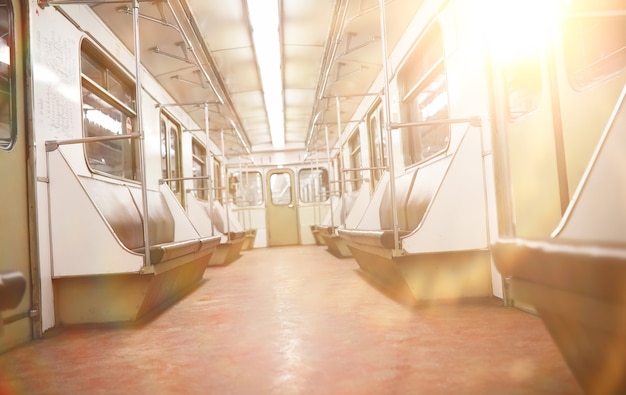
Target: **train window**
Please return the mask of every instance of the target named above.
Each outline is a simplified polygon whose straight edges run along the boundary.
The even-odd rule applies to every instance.
[[[304,203],[309,203],[327,201],[329,197],[328,195],[329,187],[329,181],[328,170],[321,168],[306,168],[300,170],[298,173],[298,180],[300,201]]]
[[[12,63],[14,43],[13,44],[12,23],[12,14],[10,6],[6,1],[0,1],[0,149],[10,150],[14,143],[16,136],[16,131],[12,121],[12,111],[14,107],[13,101],[14,99],[12,92],[13,72]]]
[[[93,83],[99,86],[105,86],[106,84],[105,80],[106,68],[100,65],[101,64],[91,57],[88,53],[83,52],[81,60],[81,71],[84,76],[88,77]]]
[[[565,65],[570,82],[575,89],[582,90],[595,85],[617,74],[626,69],[626,14],[624,14],[624,0],[601,0],[592,2],[577,0],[572,0],[568,5],[568,13],[562,25],[562,41]]]
[[[449,117],[448,110],[447,78],[445,73],[443,44],[441,33],[438,25],[434,25],[414,49],[400,70],[398,76],[398,83],[402,97],[401,116],[405,123],[446,119]],[[409,166],[424,161],[446,149],[449,140],[450,128],[449,124],[437,124],[439,125],[417,126],[409,127],[402,130],[403,154],[405,166]]]
[[[214,194],[213,198],[223,204],[223,184],[222,165],[220,161],[214,158],[213,159],[213,188]]]
[[[380,101],[374,108],[367,116],[368,133],[370,140],[370,159],[371,167],[376,168],[386,167],[388,165],[387,150],[387,137],[385,131],[383,130],[382,109],[382,105]],[[383,171],[382,169],[371,169],[372,186],[375,187],[382,175]]]
[[[241,172],[230,173],[229,180],[234,177],[233,181],[237,181],[233,184],[229,183],[229,191],[232,185],[234,185],[233,192],[235,204],[240,207],[259,206],[263,205],[263,179],[261,173],[256,171],[245,171]]]
[[[293,200],[290,174],[287,172],[277,172],[270,175],[271,197],[272,204],[276,206],[283,206],[292,204]]]
[[[350,167],[354,169],[361,168],[362,166],[360,137],[358,128],[353,134],[348,141],[348,145],[350,153]],[[351,182],[352,190],[358,190],[360,187],[362,182],[361,171],[352,171],[345,175],[353,182]]]
[[[206,160],[207,156],[206,149],[199,141],[194,138],[192,141],[192,167],[193,177],[200,177],[193,182],[194,194],[197,198],[204,200],[208,200],[208,185],[209,187],[208,178],[208,172]]]
[[[81,62],[82,84],[82,106],[84,135],[88,137],[97,137],[129,134],[133,132],[136,115],[134,107],[134,84],[125,76],[121,70],[106,60],[89,42],[85,40],[82,47]],[[94,171],[132,180],[140,180],[138,145],[131,139],[124,140],[100,141],[86,144],[85,151],[89,167]]]
[[[538,58],[521,60],[513,64],[505,66],[503,71],[508,111],[509,115],[512,119],[516,119],[530,112],[538,107],[542,92],[541,79],[541,65]]]
[[[181,177],[180,148],[180,126],[174,122],[163,113],[160,120],[161,146],[161,156],[162,178],[170,180],[167,183],[172,191],[182,203],[182,180],[174,180]]]

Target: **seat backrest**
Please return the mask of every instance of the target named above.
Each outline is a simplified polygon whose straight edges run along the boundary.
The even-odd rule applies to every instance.
[[[617,104],[583,176],[557,229],[553,232],[552,236],[575,241],[589,241],[601,244],[611,244],[626,245],[626,109],[626,84],[617,103]]]
[[[395,202],[398,215],[398,230],[408,230],[408,220],[405,208],[406,202],[413,185],[416,175],[419,171],[419,169],[415,169],[402,175],[395,177]],[[393,207],[391,193],[391,188],[387,188],[384,193],[381,203],[379,207],[379,212],[381,229],[386,230],[391,230],[394,228],[393,217]]]
[[[164,197],[160,191],[147,190],[148,216],[148,224],[150,245],[154,245],[171,242],[175,240],[175,220]],[[140,215],[144,218],[142,196],[142,190],[138,187],[128,185],[134,202]]]
[[[86,177],[79,177],[80,181],[91,200],[102,215],[122,244],[131,250],[142,248],[144,244],[142,219],[129,190],[125,185]]]
[[[403,208],[404,210],[404,218],[406,218],[406,230],[412,231],[418,228],[422,222],[425,214],[445,176],[453,157],[449,156],[428,164],[420,169],[417,173]]]
[[[452,157],[448,156],[433,161],[412,170],[395,178],[395,197],[396,207],[398,214],[398,229],[401,231],[413,231],[419,227],[427,210],[444,178],[447,171],[450,165]],[[379,210],[381,229],[385,230],[389,230],[393,229],[393,214],[390,188],[387,188],[383,196]]]
[[[349,209],[346,216],[346,228],[350,229],[357,226],[367,207],[370,200],[371,194],[370,184],[368,182],[364,182],[356,194],[353,198]]]
[[[330,222],[337,223],[338,219],[334,218],[340,216],[340,211],[341,199],[337,196],[331,196],[329,203],[329,208],[333,208],[328,210],[320,225],[325,226],[333,226],[334,224]]]

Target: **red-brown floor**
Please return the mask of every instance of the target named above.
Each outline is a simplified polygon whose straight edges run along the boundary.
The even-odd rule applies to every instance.
[[[389,298],[365,281],[353,259],[337,259],[320,246],[245,250],[243,256],[229,266],[206,269],[204,283],[184,299],[145,324],[131,327],[66,328],[59,334],[10,351],[0,356],[0,394],[9,394],[581,394],[580,389],[539,318],[516,309],[506,308],[496,299],[458,305],[434,305],[410,309]]]

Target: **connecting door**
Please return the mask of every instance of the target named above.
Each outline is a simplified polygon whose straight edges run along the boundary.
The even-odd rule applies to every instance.
[[[266,181],[268,194],[268,200],[266,208],[268,246],[278,246],[295,245],[299,244],[299,226],[294,172],[288,169],[273,169],[268,172]]]
[[[11,295],[0,301],[0,305],[7,309],[0,314],[0,353],[17,345],[28,342],[35,333],[36,337],[41,329],[37,324],[34,332],[31,324],[30,309],[36,310],[38,306],[31,304],[31,292],[38,292],[39,286],[31,287],[30,229],[29,208],[29,171],[27,149],[28,144],[25,126],[24,72],[22,39],[21,32],[21,11],[19,2],[0,1],[0,47],[6,50],[7,57],[2,59],[0,70],[0,186],[0,253],[0,273],[11,276],[5,283],[15,284],[16,273],[21,273],[26,283],[25,292],[14,292],[15,287],[10,287]]]

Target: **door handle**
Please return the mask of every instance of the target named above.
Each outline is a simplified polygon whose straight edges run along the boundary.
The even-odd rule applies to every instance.
[[[294,205],[293,204],[289,204],[288,207],[290,208],[294,208]]]

